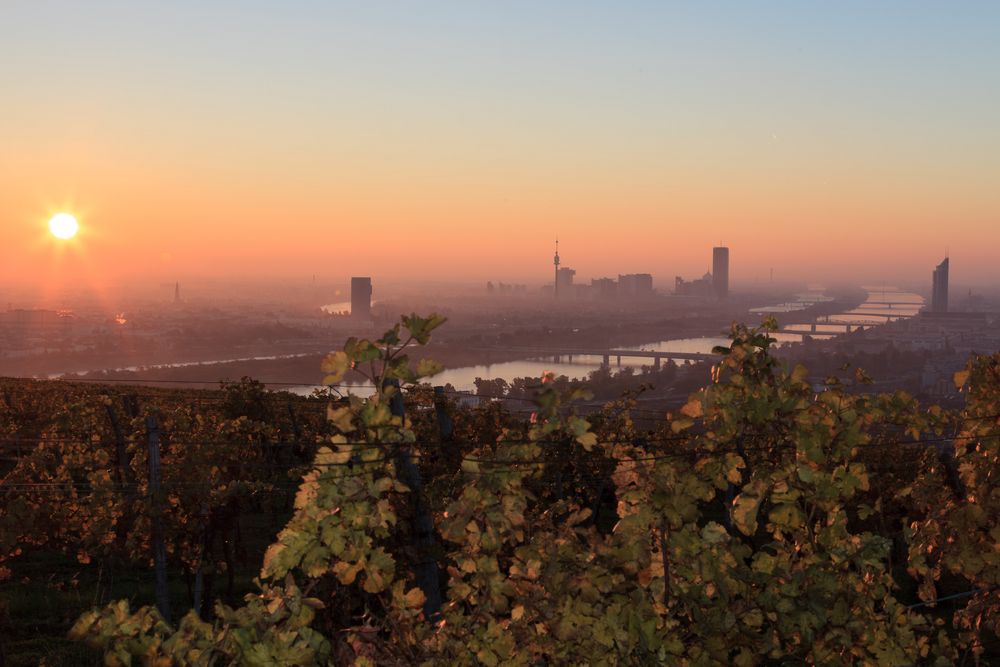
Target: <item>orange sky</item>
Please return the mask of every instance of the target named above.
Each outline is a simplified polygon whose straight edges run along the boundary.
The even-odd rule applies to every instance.
[[[157,10],[113,3],[91,12],[74,3],[18,3],[0,10],[0,282],[12,284],[155,282],[201,276],[372,276],[543,282],[550,275],[553,238],[560,237],[563,260],[581,278],[649,271],[661,285],[708,269],[711,246],[722,241],[732,248],[734,282],[775,278],[922,281],[949,248],[955,283],[996,284],[1000,227],[1000,48],[985,26],[996,25],[996,7],[970,4],[966,15],[932,4],[922,16],[890,3],[875,12],[863,2],[828,11],[786,5],[781,11],[714,14],[689,7],[637,4],[629,12],[585,5],[508,5],[505,11],[432,3],[428,16],[404,17],[382,3],[335,11],[291,3],[286,12],[253,3],[249,11],[202,10],[194,2]],[[83,227],[77,239],[61,246],[47,235],[46,220],[59,209],[76,213]]]

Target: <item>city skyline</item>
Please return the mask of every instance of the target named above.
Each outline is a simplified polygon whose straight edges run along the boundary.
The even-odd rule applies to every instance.
[[[977,285],[997,282],[991,251],[1000,241],[1000,204],[992,191],[1000,178],[1000,137],[992,117],[1000,101],[1000,44],[992,37],[1000,6],[965,2],[958,9],[926,3],[842,3],[832,7],[657,4],[635,3],[629,11],[592,4],[472,6],[435,2],[417,17],[386,3],[328,6],[290,3],[279,12],[261,3],[161,6],[51,2],[6,4],[0,11],[0,49],[6,120],[0,130],[0,280],[6,284],[109,285],[148,277],[152,283],[194,277],[327,275],[333,263],[341,275],[478,281],[499,275],[539,283],[552,273],[543,261],[558,234],[577,271],[612,276],[621,266],[658,276],[699,275],[707,268],[698,250],[721,240],[741,253],[734,283],[774,279],[926,281],[926,267],[947,248],[963,261],[956,281]],[[80,235],[61,245],[48,235],[46,221],[61,210],[80,220]]]
[[[547,2],[240,0],[0,0],[0,664],[190,664],[359,665],[1000,664],[1000,509],[994,481],[1000,476],[1000,134],[1000,1],[846,0],[836,3],[551,0]]]

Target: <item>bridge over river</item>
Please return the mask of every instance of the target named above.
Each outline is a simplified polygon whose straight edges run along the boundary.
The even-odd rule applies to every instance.
[[[549,347],[515,347],[487,348],[491,352],[500,352],[506,355],[516,355],[524,359],[551,359],[553,363],[572,362],[574,357],[602,358],[602,366],[609,367],[612,357],[616,360],[617,366],[621,366],[622,359],[651,359],[655,368],[660,369],[663,360],[688,361],[714,361],[719,359],[720,355],[709,352],[687,352],[664,350],[650,350],[619,348],[585,348],[553,346]],[[825,336],[834,336],[838,333],[818,329],[815,322],[800,329],[783,328],[775,333],[803,336],[814,334]],[[829,322],[832,324],[844,327],[843,334],[876,325],[871,319],[846,322]]]
[[[512,348],[489,348],[493,351],[521,355],[525,358],[540,359],[544,358],[552,359],[554,363],[562,363],[563,359],[571,363],[574,356],[602,357],[602,366],[609,367],[611,358],[615,358],[620,367],[622,358],[637,358],[652,359],[655,368],[660,368],[662,360],[669,359],[691,361],[704,361],[719,360],[719,355],[710,353],[658,351],[644,350],[593,348],[572,348],[568,347],[552,348],[510,347]]]

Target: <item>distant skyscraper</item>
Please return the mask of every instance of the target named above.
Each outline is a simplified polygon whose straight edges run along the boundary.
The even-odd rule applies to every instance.
[[[572,293],[573,280],[576,272],[574,269],[567,267],[562,267],[557,269],[556,276],[556,290],[562,290],[565,297]]]
[[[722,299],[728,297],[729,283],[729,251],[728,247],[720,247],[713,248],[713,257],[712,280],[715,293],[718,298]]]
[[[932,297],[931,310],[934,312],[948,312],[949,257],[947,257],[933,270],[932,279]]]
[[[174,303],[179,303],[180,301],[180,293],[179,282],[178,282],[175,285]]]
[[[371,318],[371,313],[372,282],[370,277],[352,277],[351,282],[351,315],[355,317]]]

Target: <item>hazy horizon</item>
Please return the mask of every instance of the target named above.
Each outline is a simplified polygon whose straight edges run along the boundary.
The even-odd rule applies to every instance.
[[[0,663],[13,665],[182,664],[813,664],[1000,664],[1000,508],[994,483],[1000,470],[1000,54],[1000,1],[596,0],[361,0],[0,0]]]
[[[558,235],[563,263],[584,278],[648,271],[660,285],[709,270],[713,244],[731,247],[733,284],[775,280],[929,283],[931,268],[950,252],[954,284],[996,284],[995,249],[1000,242],[1000,137],[995,120],[1000,101],[999,5],[989,3],[732,4],[711,8],[686,4],[507,3],[495,6],[429,2],[417,12],[384,2],[319,6],[309,3],[81,3],[7,2],[0,11],[0,74],[5,116],[0,137],[0,282],[57,291],[68,285],[101,289],[133,280],[170,281],[200,277],[377,276],[389,280],[544,282],[551,279],[553,242]],[[79,217],[81,233],[68,243],[49,237],[45,224],[57,210]]]

